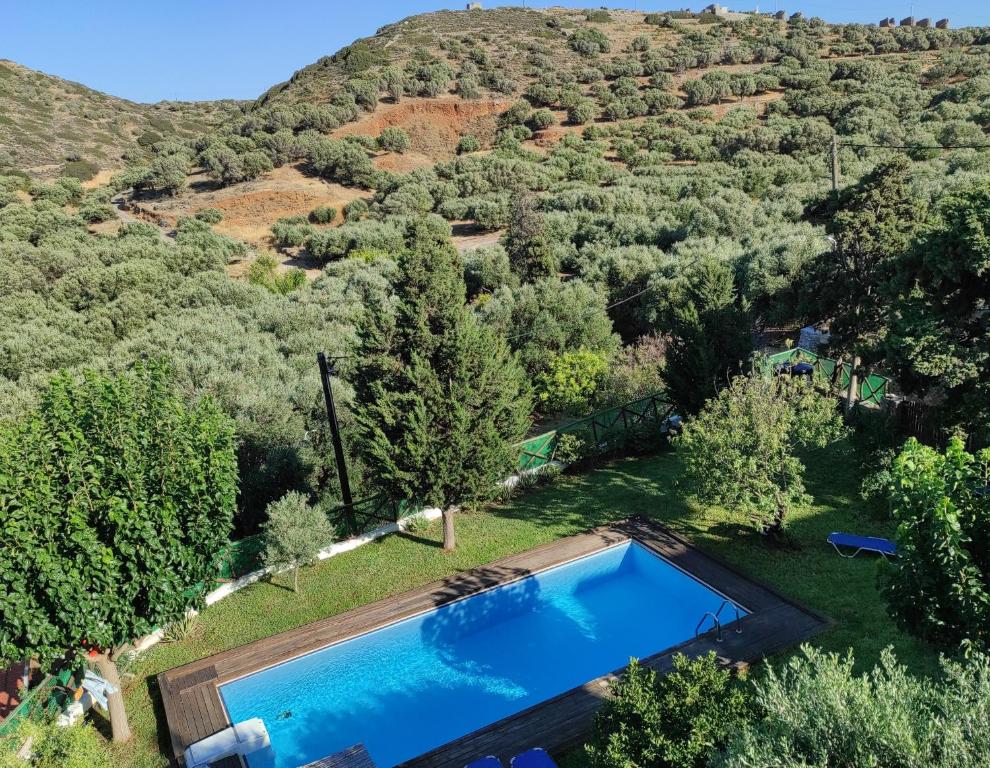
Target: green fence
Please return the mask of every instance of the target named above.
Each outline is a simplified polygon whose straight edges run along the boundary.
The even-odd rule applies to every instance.
[[[583,438],[604,451],[626,436],[630,429],[653,423],[660,424],[673,413],[673,406],[657,392],[644,398],[597,412],[552,431],[533,437],[519,444],[520,456],[517,466],[519,471],[535,469],[552,461],[559,437],[566,434],[572,434]]]
[[[769,372],[782,363],[808,362],[814,367],[815,377],[819,380],[827,382],[836,395],[848,391],[852,368],[851,363],[844,363],[837,376],[836,368],[838,364],[836,360],[820,356],[813,352],[797,347],[764,358],[765,372]],[[876,374],[869,374],[861,379],[859,386],[859,401],[874,405],[880,405],[889,391],[890,379]]]
[[[69,696],[63,690],[69,683],[72,677],[72,670],[66,668],[55,675],[48,675],[36,686],[27,692],[16,708],[0,722],[0,736],[5,736],[13,732],[23,721],[54,714],[61,709]]]

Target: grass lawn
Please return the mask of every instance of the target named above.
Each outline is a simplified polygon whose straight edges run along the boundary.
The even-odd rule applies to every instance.
[[[254,585],[205,610],[188,639],[153,648],[138,665],[125,693],[134,739],[116,750],[120,765],[144,768],[166,766],[164,728],[154,680],[156,674],[171,667],[304,624],[609,521],[639,514],[657,519],[747,573],[833,618],[836,626],[815,639],[816,645],[842,652],[854,647],[859,668],[873,666],[884,646],[893,645],[899,659],[919,674],[934,672],[938,655],[931,649],[896,630],[875,587],[877,560],[867,556],[844,560],[824,541],[829,531],[838,529],[880,535],[892,534],[893,526],[863,513],[857,492],[861,475],[856,456],[846,442],[805,457],[809,469],[806,481],[814,502],[794,513],[788,528],[800,547],[794,550],[771,550],[743,517],[723,509],[702,506],[688,498],[676,487],[681,465],[676,453],[621,460],[586,475],[563,477],[557,484],[532,491],[509,503],[481,512],[461,514],[457,520],[458,549],[449,555],[441,551],[439,524],[422,533],[390,536],[302,571],[298,596],[279,581]]]

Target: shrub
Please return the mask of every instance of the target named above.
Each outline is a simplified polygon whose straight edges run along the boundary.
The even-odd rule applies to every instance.
[[[301,247],[313,231],[306,218],[301,216],[293,217],[285,217],[278,219],[271,229],[274,243],[279,248]]]
[[[583,56],[595,56],[602,53],[608,53],[611,49],[609,39],[600,30],[587,28],[579,28],[569,37],[568,42],[571,48]]]
[[[466,134],[461,137],[458,143],[457,148],[458,154],[465,154],[479,151],[481,148],[481,144],[478,138],[470,134]]]
[[[898,623],[902,628],[931,642],[950,647],[960,644],[987,647],[990,642],[990,539],[990,495],[983,490],[990,481],[990,449],[984,449],[975,456],[966,452],[961,438],[953,438],[943,454],[910,438],[894,461],[891,500],[894,519],[899,523],[897,531],[898,558],[886,568],[882,578],[882,590]]]
[[[586,99],[582,99],[568,109],[568,119],[571,124],[578,125],[583,125],[593,120],[597,117],[598,111],[594,103],[590,100]]]
[[[62,175],[75,178],[81,181],[87,181],[95,177],[99,170],[99,166],[90,161],[82,159],[78,159],[67,162],[62,171]]]
[[[329,206],[318,206],[311,211],[308,218],[310,222],[318,224],[330,224],[335,220],[337,213],[336,208]]]
[[[612,18],[608,11],[603,8],[598,9],[590,9],[585,12],[585,17],[587,21],[595,23],[603,23],[610,22]]]
[[[409,148],[411,141],[409,135],[402,129],[395,127],[384,128],[378,138],[378,144],[380,148],[386,151],[398,153],[403,153]]]
[[[267,506],[267,520],[263,527],[264,547],[262,558],[266,566],[276,568],[293,568],[293,591],[298,593],[298,576],[300,566],[314,562],[322,548],[329,545],[334,538],[335,532],[326,515],[320,508],[310,505],[303,494],[293,491]]]
[[[301,269],[291,268],[283,272],[278,272],[278,261],[270,254],[262,254],[249,266],[248,277],[250,283],[264,287],[274,293],[281,294],[287,294],[305,284],[306,280],[305,274]]]
[[[781,669],[770,669],[755,687],[755,713],[751,720],[740,724],[723,753],[712,762],[713,768],[778,768],[782,766],[827,766],[831,768],[860,768],[866,766],[945,768],[976,768],[990,762],[990,668],[987,657],[979,654],[964,664],[944,661],[942,680],[934,683],[910,676],[888,648],[881,655],[881,664],[866,675],[855,676],[852,654],[844,658],[805,647]]]
[[[542,108],[533,112],[530,119],[535,129],[542,130],[554,125],[556,121],[553,113],[550,109]]]
[[[358,198],[346,204],[343,209],[345,221],[352,222],[360,219],[367,214],[369,207],[367,203],[364,199]]]
[[[82,200],[76,214],[85,221],[90,224],[108,221],[117,217],[117,209],[110,203],[91,198]]]
[[[590,410],[591,405],[608,373],[609,365],[608,360],[603,354],[581,349],[574,351],[566,352],[552,359],[544,372],[537,377],[535,384],[538,402],[549,412],[585,413]]]
[[[673,656],[673,671],[658,678],[654,670],[642,667],[634,660],[617,681],[611,684],[611,695],[596,716],[593,741],[586,749],[593,768],[626,768],[630,766],[649,766],[653,768],[702,768],[744,722],[747,714],[747,699],[729,671],[720,667],[715,652],[693,660],[682,654]]]
[[[464,276],[469,298],[473,298],[482,293],[491,293],[503,286],[514,287],[518,285],[518,279],[512,270],[508,255],[501,244],[478,248],[464,253]]]
[[[194,214],[195,218],[208,224],[216,224],[222,221],[224,217],[223,212],[216,208],[206,208],[198,211]]]

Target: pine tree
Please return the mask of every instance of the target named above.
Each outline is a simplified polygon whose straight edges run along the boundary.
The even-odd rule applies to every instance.
[[[670,304],[663,322],[671,335],[663,376],[670,397],[676,404],[690,413],[695,413],[739,372],[752,351],[749,317],[745,307],[741,306],[736,293],[732,269],[728,264],[712,259],[705,259],[688,274],[685,284],[669,298]]]
[[[514,201],[505,243],[512,267],[522,280],[530,282],[557,274],[558,265],[546,229],[546,223],[542,214],[538,209],[536,199],[530,195],[522,195]]]
[[[503,340],[478,322],[466,306],[461,259],[450,241],[448,224],[435,217],[425,217],[407,225],[406,249],[399,259],[394,305],[371,307],[362,322],[360,364],[354,381],[358,408],[359,448],[370,475],[390,498],[438,506],[444,510],[444,547],[454,548],[453,506],[492,495],[498,479],[512,469],[512,444],[524,434],[531,410],[530,387],[522,370]]]

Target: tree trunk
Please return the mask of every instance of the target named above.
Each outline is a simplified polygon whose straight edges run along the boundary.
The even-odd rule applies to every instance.
[[[846,399],[845,409],[847,414],[851,414],[856,402],[858,398],[858,377],[857,373],[858,369],[861,364],[861,359],[859,355],[854,355],[850,372],[850,379]]]
[[[102,653],[95,658],[95,664],[99,673],[117,692],[107,694],[107,702],[110,718],[113,742],[125,742],[129,740],[131,735],[124,703],[120,679],[115,662],[110,657],[109,653]]]
[[[294,593],[298,593],[298,586],[299,568],[298,564],[293,567],[293,589]]]
[[[446,551],[451,551],[455,549],[456,544],[454,524],[454,508],[447,508],[442,511],[443,529],[443,549]]]

